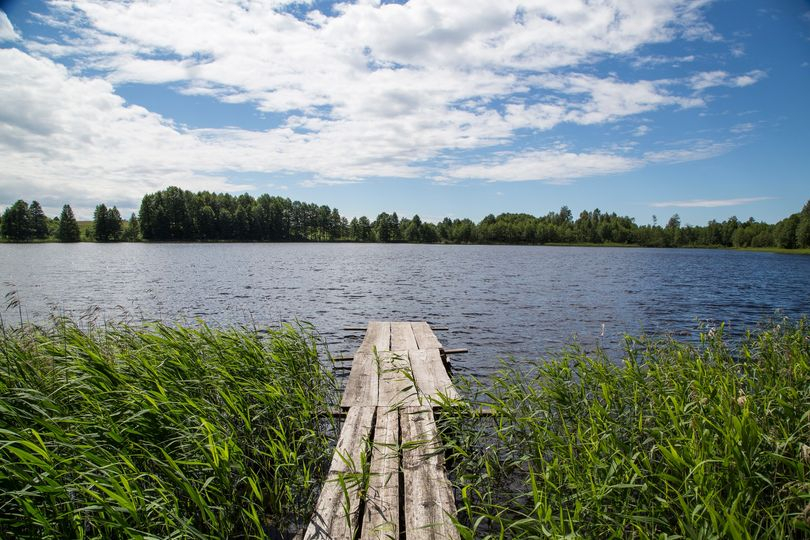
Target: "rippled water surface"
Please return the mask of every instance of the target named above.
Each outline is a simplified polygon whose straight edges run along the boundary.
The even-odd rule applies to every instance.
[[[546,351],[558,349],[574,335],[586,348],[599,345],[618,352],[624,333],[673,333],[692,340],[699,323],[714,325],[724,322],[733,333],[773,317],[775,313],[794,317],[810,313],[810,257],[802,256],[710,250],[548,247],[343,244],[82,244],[0,245],[4,294],[15,290],[28,320],[43,323],[51,313],[67,312],[77,316],[98,305],[97,317],[117,318],[125,311],[138,319],[191,320],[199,317],[212,324],[240,324],[273,325],[298,318],[314,323],[328,341],[333,354],[354,350],[363,332],[343,332],[345,326],[364,326],[369,319],[424,320],[450,329],[436,333],[446,347],[469,347],[469,355],[453,357],[457,372],[485,375],[498,365],[499,356],[535,357]],[[3,313],[5,319],[18,316],[16,311]]]

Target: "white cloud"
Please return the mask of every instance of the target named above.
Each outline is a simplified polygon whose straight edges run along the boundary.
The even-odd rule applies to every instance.
[[[721,86],[732,87],[742,87],[751,85],[766,77],[766,73],[761,70],[753,70],[743,75],[733,76],[724,71],[718,70],[716,71],[698,73],[691,77],[690,82],[693,89],[698,90],[703,90],[708,88]]]
[[[737,206],[774,199],[774,197],[750,197],[748,198],[714,199],[697,199],[681,201],[672,201],[651,203],[650,206],[656,208],[713,208],[720,207]]]
[[[730,47],[730,51],[733,57],[739,58],[745,55],[745,48],[743,44],[737,43],[738,44],[734,44]]]
[[[635,67],[641,67],[667,65],[676,66],[680,65],[680,64],[693,62],[697,59],[695,55],[687,55],[674,57],[658,55],[656,56],[640,56],[633,59],[632,64]]]
[[[748,133],[754,130],[755,124],[751,122],[740,123],[735,125],[730,128],[730,132],[737,135]]]
[[[720,141],[698,140],[682,142],[674,148],[645,153],[640,156],[625,155],[626,148],[618,148],[581,152],[573,152],[561,144],[550,149],[500,153],[496,157],[476,164],[451,167],[447,173],[448,178],[461,179],[481,179],[489,181],[542,181],[553,184],[567,184],[579,178],[602,176],[640,169],[647,165],[659,163],[678,163],[706,159],[717,156],[732,150],[736,146],[730,141]]]
[[[557,0],[440,2],[412,0],[405,4],[369,2],[339,4],[332,16],[311,10],[300,20],[281,8],[294,2],[229,3],[212,0],[135,1],[123,3],[98,0],[52,0],[53,15],[40,17],[68,36],[58,42],[25,42],[29,54],[17,49],[0,49],[0,144],[5,168],[0,198],[48,190],[56,195],[94,201],[116,197],[133,203],[144,193],[173,184],[192,189],[238,191],[251,186],[227,181],[232,172],[298,173],[305,185],[352,182],[373,176],[420,178],[569,181],[579,177],[622,172],[656,160],[697,159],[706,153],[670,150],[671,154],[628,156],[629,150],[578,151],[560,148],[505,154],[493,161],[475,157],[464,168],[448,165],[454,152],[483,150],[515,142],[522,128],[547,131],[562,123],[597,125],[663,109],[705,106],[698,91],[713,86],[744,86],[762,78],[763,71],[737,75],[719,71],[695,75],[686,90],[682,80],[622,80],[615,74],[594,75],[593,64],[601,58],[635,55],[642,46],[682,37],[714,39],[713,30],[702,21],[702,1],[667,0],[587,2]],[[124,102],[115,92],[116,85],[131,83],[170,84],[184,94],[210,96],[227,103],[249,103],[261,111],[286,115],[279,127],[265,131],[237,129],[188,129],[163,116]],[[15,32],[6,18],[0,17],[0,31]],[[52,60],[70,59],[70,70]]]
[[[649,133],[651,129],[648,125],[644,124],[646,125],[641,125],[636,128],[633,132],[633,136],[638,137],[642,137]]]
[[[504,181],[509,182],[539,180],[554,184],[566,184],[577,178],[595,176],[629,171],[639,166],[638,160],[600,152],[586,153],[578,153],[560,149],[532,151],[514,154],[505,154],[488,163],[461,166],[451,170],[449,176],[461,179],[482,179],[490,181]]]
[[[644,161],[651,163],[679,163],[707,159],[723,154],[733,149],[735,145],[728,141],[698,140],[680,144],[674,147],[663,150],[646,152],[643,156]]]
[[[0,11],[0,42],[9,41],[18,41],[20,37],[15,30],[8,17],[1,9]]]

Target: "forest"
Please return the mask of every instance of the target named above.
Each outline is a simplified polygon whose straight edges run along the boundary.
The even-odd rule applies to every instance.
[[[749,218],[743,221],[733,217],[721,222],[713,220],[704,226],[683,225],[677,213],[664,224],[637,225],[632,218],[598,210],[583,210],[576,217],[567,206],[542,216],[519,213],[490,214],[477,223],[469,219],[444,219],[436,223],[422,221],[419,215],[400,217],[395,213],[382,212],[372,220],[365,216],[347,219],[335,208],[264,194],[257,197],[204,191],[195,193],[175,186],[143,196],[138,216],[134,212],[126,222],[117,208],[99,204],[95,209],[93,222],[82,233],[70,206],[65,205],[59,217],[48,218],[37,201],[18,201],[4,211],[0,225],[0,235],[7,241],[19,242],[56,240],[65,242],[88,241],[106,242],[127,241],[194,241],[313,242],[324,241],[477,244],[581,244],[659,247],[810,248],[810,201],[799,211],[772,225]]]

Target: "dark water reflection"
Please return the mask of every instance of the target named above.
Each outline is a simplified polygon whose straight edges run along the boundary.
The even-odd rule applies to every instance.
[[[140,319],[191,320],[199,317],[212,324],[240,324],[273,325],[296,318],[313,322],[328,340],[333,352],[348,352],[357,346],[360,333],[344,332],[343,327],[363,325],[370,319],[425,320],[450,329],[437,334],[447,347],[469,347],[470,355],[454,357],[457,372],[485,375],[498,365],[499,356],[531,357],[559,348],[574,335],[588,348],[599,344],[617,353],[624,333],[673,333],[694,338],[698,324],[716,325],[723,321],[733,334],[772,317],[775,312],[793,317],[810,313],[810,257],[710,250],[678,250],[546,247],[328,244],[147,244],[9,245],[0,245],[4,293],[15,290],[29,321],[44,322],[52,312],[67,312],[77,316],[92,306],[99,306],[98,317],[117,318],[123,310]]]

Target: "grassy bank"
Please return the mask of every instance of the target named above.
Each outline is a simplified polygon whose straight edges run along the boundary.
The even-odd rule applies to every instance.
[[[157,325],[142,329],[120,326],[82,330],[69,321],[59,321],[53,330],[2,328],[0,366],[0,538],[263,538],[295,530],[308,520],[331,454],[334,427],[325,411],[335,399],[333,378],[318,363],[314,340],[309,332],[286,328],[263,335],[247,330],[214,330],[203,326],[195,329]]]
[[[154,325],[143,328],[115,325],[87,329],[62,319],[49,329],[0,327],[0,538],[289,538],[308,521],[329,462],[336,427],[327,411],[336,401],[335,379],[319,365],[312,329],[287,327],[264,335],[248,329],[221,330]],[[572,347],[552,358],[509,364],[487,382],[462,381],[471,400],[444,404],[439,419],[459,509],[459,527],[463,538],[529,538],[570,536],[581,538],[810,538],[810,326],[784,321],[731,346],[717,330],[696,345],[628,338],[623,364]],[[484,402],[493,415],[476,414]]]
[[[741,251],[763,252],[772,253],[786,254],[801,255],[810,255],[810,248],[801,248],[789,249],[774,247],[766,247],[764,248],[733,248],[734,250]]]
[[[481,397],[496,414],[491,419],[457,413],[464,405],[447,406],[441,424],[460,501],[460,524],[464,537],[527,538],[570,536],[588,538],[810,538],[810,329],[804,321],[794,325],[786,323],[750,336],[732,351],[719,332],[706,336],[701,346],[628,339],[623,365],[615,365],[601,355],[588,355],[575,348],[530,366],[505,366]]]

